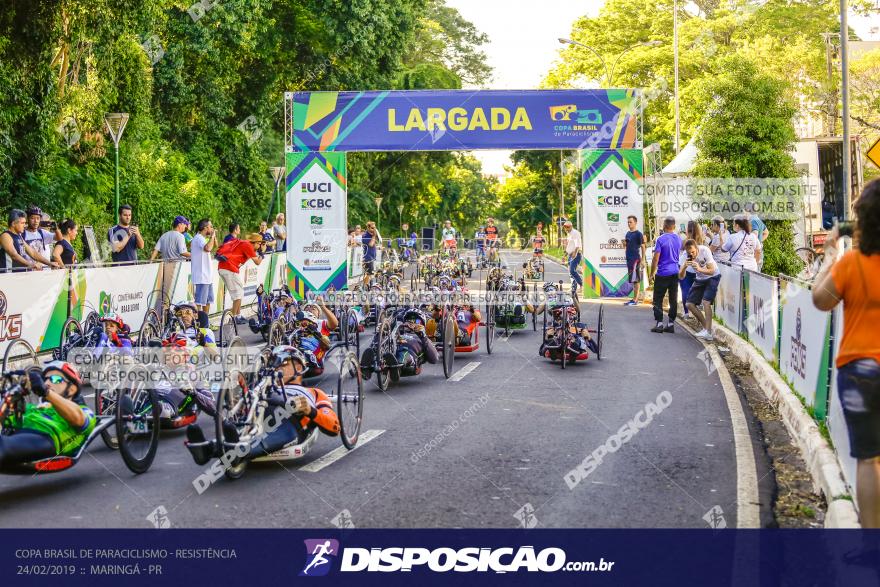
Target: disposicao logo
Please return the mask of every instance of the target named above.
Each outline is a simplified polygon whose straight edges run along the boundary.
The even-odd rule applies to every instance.
[[[305,566],[299,575],[311,577],[318,576],[324,576],[328,574],[331,568],[332,562],[339,554],[339,541],[332,539],[307,539],[304,541],[306,549],[307,557]]]

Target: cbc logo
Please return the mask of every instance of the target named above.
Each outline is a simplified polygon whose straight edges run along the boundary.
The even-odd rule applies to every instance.
[[[599,206],[628,206],[628,196],[621,196],[599,195],[597,198],[597,202]]]
[[[308,209],[312,210],[317,209],[323,209],[325,210],[331,208],[332,204],[332,200],[328,198],[313,198],[309,199],[301,199],[301,209]]]

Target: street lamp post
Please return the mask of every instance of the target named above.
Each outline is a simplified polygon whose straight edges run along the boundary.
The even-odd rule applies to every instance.
[[[383,197],[377,197],[379,196],[373,198],[376,204],[377,209],[377,213],[376,224],[377,233],[381,234],[379,227],[380,213],[380,206],[383,199]]]
[[[106,127],[114,143],[115,151],[115,206],[116,222],[119,223],[119,207],[120,203],[119,186],[119,143],[129,118],[129,113],[107,113],[104,119]]]
[[[849,219],[850,213],[852,182],[851,175],[852,171],[849,114],[849,71],[848,38],[849,34],[848,27],[848,0],[840,0],[840,35],[842,80],[841,78],[843,149],[843,191],[844,201],[843,220]]]
[[[280,191],[279,189],[280,183],[284,176],[285,171],[285,167],[271,167],[270,170],[274,180],[274,186],[272,202],[276,204],[278,208],[278,212],[280,212],[281,206],[279,199]],[[270,207],[269,218],[267,218],[267,223],[269,222],[271,217],[272,203],[270,203]]]
[[[673,28],[674,76],[674,114],[675,126],[674,149],[677,155],[680,150],[680,127],[679,104],[679,54],[678,31],[678,0],[674,0]]]
[[[611,87],[616,67],[622,56],[634,48],[641,46],[657,46],[663,43],[659,40],[655,40],[644,42],[640,42],[630,46],[620,53],[614,62],[610,71],[608,69],[607,64],[602,56],[595,49],[577,41],[565,38],[558,38],[559,44],[568,44],[584,48],[592,52],[600,60],[605,71],[605,83],[606,87]]]
[[[397,207],[399,214],[399,229],[402,233],[402,212],[404,208],[404,204],[399,204]]]

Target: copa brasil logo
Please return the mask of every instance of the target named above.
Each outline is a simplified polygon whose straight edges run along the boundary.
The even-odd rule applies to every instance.
[[[578,109],[576,104],[561,105],[549,107],[550,116],[553,121],[571,121],[572,115],[577,115],[575,120],[576,124],[591,125],[603,124],[603,118],[600,110],[590,109]]]
[[[332,562],[339,554],[339,542],[334,539],[325,539],[308,539],[304,540],[307,555],[305,566],[298,576],[306,576],[311,577],[327,575],[331,568]]]

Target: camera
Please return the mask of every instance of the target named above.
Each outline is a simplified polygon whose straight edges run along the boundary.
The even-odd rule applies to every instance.
[[[41,227],[39,228],[48,229],[54,231],[57,229],[57,223],[54,221],[49,220],[45,221],[41,221],[39,225]]]
[[[837,224],[838,232],[839,236],[843,237],[845,236],[852,237],[854,233],[855,223],[851,221],[842,221]]]

